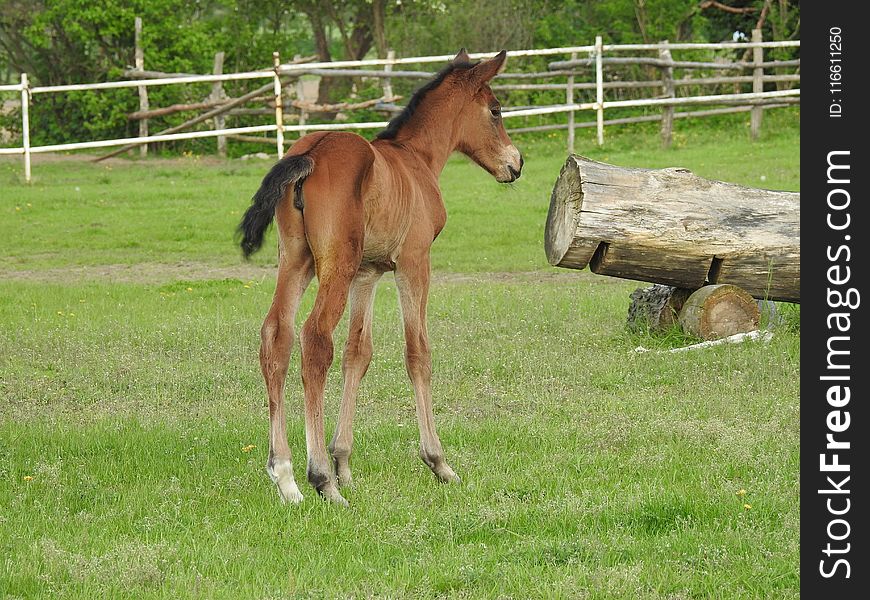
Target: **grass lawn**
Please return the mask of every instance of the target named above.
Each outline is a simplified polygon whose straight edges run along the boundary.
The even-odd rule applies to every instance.
[[[0,597],[271,598],[287,597],[610,598],[796,598],[799,594],[799,310],[767,345],[753,343],[682,354],[634,353],[635,346],[664,349],[681,340],[629,334],[624,326],[629,294],[637,283],[547,267],[541,243],[550,190],[565,156],[560,137],[517,139],[527,158],[525,176],[512,186],[499,186],[463,158],[452,159],[441,179],[450,221],[433,249],[434,275],[430,305],[436,420],[450,462],[464,482],[441,486],[418,458],[413,400],[402,360],[401,328],[392,276],[384,277],[375,304],[375,357],[359,398],[349,510],[322,503],[304,480],[304,439],[297,351],[288,378],[289,434],[304,503],[282,506],[265,472],[268,419],[257,357],[259,327],[274,291],[274,242],[244,267],[231,234],[268,165],[191,159],[94,165],[72,160],[36,161],[34,186],[21,184],[19,162],[0,161],[0,539]],[[701,175],[761,187],[795,190],[799,187],[799,112],[767,111],[762,141],[748,142],[748,117],[712,120],[680,130],[673,149],[661,152],[654,127],[614,130],[603,149],[592,147],[592,132],[582,132],[578,152],[623,166],[686,166]],[[332,369],[327,391],[327,430],[333,431],[340,388],[340,370]],[[313,303],[313,288],[304,297],[302,315]],[[342,322],[335,345],[346,338]]]

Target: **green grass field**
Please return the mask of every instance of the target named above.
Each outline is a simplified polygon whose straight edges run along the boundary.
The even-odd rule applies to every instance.
[[[434,278],[430,303],[436,418],[449,462],[464,479],[458,486],[440,485],[417,457],[417,427],[404,364],[394,281],[389,274],[378,289],[375,311],[375,357],[358,401],[350,509],[325,504],[305,482],[298,350],[287,383],[290,440],[304,503],[284,507],[265,472],[268,419],[257,357],[258,331],[274,291],[274,241],[248,265],[243,265],[231,234],[269,163],[188,159],[94,165],[78,160],[36,159],[34,186],[23,186],[19,161],[0,163],[0,597],[261,598],[797,598],[799,594],[799,309],[785,309],[789,321],[767,346],[754,343],[679,354],[633,352],[637,345],[663,350],[685,340],[629,334],[624,326],[629,294],[638,283],[548,267],[541,244],[549,194],[565,156],[563,136],[516,140],[526,155],[526,172],[514,186],[500,186],[463,158],[452,159],[441,180],[450,220],[433,250]],[[777,189],[799,190],[799,112],[767,111],[763,139],[750,144],[746,116],[681,128],[674,149],[661,151],[655,128],[613,129],[603,150],[583,131],[577,151],[614,164],[645,167],[685,166],[706,177]],[[338,407],[340,369],[333,368],[327,391],[327,429],[331,433]],[[304,296],[303,316],[313,301],[313,288]],[[345,339],[344,322],[336,334],[337,347]]]

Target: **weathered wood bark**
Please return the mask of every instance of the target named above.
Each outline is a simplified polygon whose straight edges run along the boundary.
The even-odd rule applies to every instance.
[[[631,295],[631,303],[629,307],[627,321],[629,328],[635,331],[641,330],[660,331],[669,329],[677,322],[677,318],[686,300],[692,294],[691,290],[658,284],[649,287],[636,289]]]
[[[725,284],[705,286],[694,292],[685,302],[679,316],[679,323],[685,332],[707,340],[717,339],[740,333],[745,333],[758,329],[760,316],[758,304],[752,296],[736,286]]]
[[[564,165],[552,193],[545,233],[545,249],[550,265],[580,269],[588,266],[595,273],[692,289],[715,283],[729,283],[739,286],[755,297],[794,302],[800,301],[800,255],[799,194],[755,189],[701,178],[682,168],[655,170],[623,168],[572,155]]]

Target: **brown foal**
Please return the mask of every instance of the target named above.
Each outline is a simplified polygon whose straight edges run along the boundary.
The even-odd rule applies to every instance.
[[[276,218],[279,241],[279,264],[275,297],[261,330],[260,363],[269,398],[270,448],[267,469],[283,501],[298,502],[303,499],[295,481],[285,427],[284,386],[294,334],[294,320],[303,292],[316,274],[319,285],[314,305],[300,332],[308,481],[325,499],[346,505],[337,486],[351,483],[349,463],[353,440],[352,424],[358,388],[372,357],[372,311],[375,286],[384,272],[394,270],[404,324],[406,368],[414,389],[422,459],[442,482],[460,481],[447,462],[435,428],[431,392],[431,362],[426,317],[430,270],[430,247],[445,224],[446,213],[437,181],[452,151],[463,152],[502,183],[518,179],[524,161],[503,127],[500,106],[488,82],[504,69],[506,52],[472,65],[464,48],[447,67],[413,96],[408,105],[372,143],[353,133],[320,131],[303,137],[267,174],[239,228],[245,257],[258,250],[272,218]],[[327,452],[324,432],[323,399],[327,373],[333,359],[333,332],[350,300],[349,334],[342,362],[344,384],[337,427]]]

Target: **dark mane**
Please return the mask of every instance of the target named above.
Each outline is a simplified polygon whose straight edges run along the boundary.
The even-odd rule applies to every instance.
[[[466,62],[454,63],[448,65],[440,71],[429,81],[417,90],[415,92],[402,112],[390,120],[386,128],[377,134],[376,139],[390,140],[395,139],[399,131],[410,119],[416,111],[426,95],[441,84],[446,77],[458,69],[469,69],[473,67],[475,63]]]

